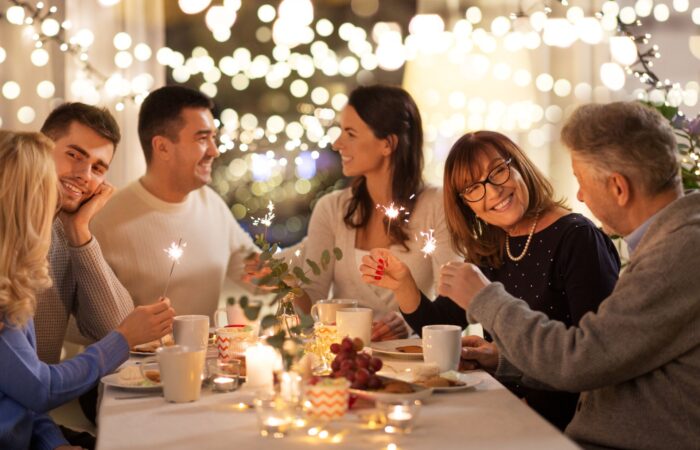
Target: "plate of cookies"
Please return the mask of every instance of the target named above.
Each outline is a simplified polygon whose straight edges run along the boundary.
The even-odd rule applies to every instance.
[[[129,390],[144,391],[150,391],[162,389],[159,370],[147,370],[141,371],[139,365],[129,365],[122,368],[117,372],[107,375],[101,379],[102,383],[108,386]]]
[[[381,387],[377,389],[350,389],[349,392],[361,398],[376,401],[382,401],[413,400],[424,399],[432,395],[433,388],[427,387],[397,379],[380,376],[381,383]]]
[[[413,338],[411,339],[401,339],[376,342],[372,342],[371,348],[374,352],[402,358],[419,359],[423,358],[422,340],[419,338]]]

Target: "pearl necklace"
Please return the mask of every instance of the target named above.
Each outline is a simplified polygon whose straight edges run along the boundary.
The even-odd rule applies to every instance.
[[[511,254],[509,243],[509,236],[507,232],[506,236],[506,243],[505,241],[506,251],[507,255],[512,261],[517,262],[523,259],[526,254],[532,239],[535,230],[537,225],[540,212],[538,211],[535,216],[534,221],[532,225],[526,242],[522,252],[520,255],[516,257]]]

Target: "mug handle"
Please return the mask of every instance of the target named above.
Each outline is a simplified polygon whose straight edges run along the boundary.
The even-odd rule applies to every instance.
[[[318,306],[316,303],[312,305],[310,310],[310,314],[314,321],[315,322],[319,322],[320,320],[320,318],[318,314]]]
[[[228,317],[227,313],[226,308],[218,308],[214,314],[214,323],[217,328],[219,328],[224,327],[228,325]],[[222,324],[219,320],[220,315],[221,316],[222,313],[224,317],[224,321]]]

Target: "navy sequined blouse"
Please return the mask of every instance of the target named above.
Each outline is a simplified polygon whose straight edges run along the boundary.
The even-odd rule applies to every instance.
[[[534,234],[525,257],[516,263],[507,257],[500,268],[479,267],[489,280],[501,282],[510,294],[527,302],[533,310],[542,312],[552,319],[560,321],[570,326],[576,325],[584,314],[597,311],[598,306],[612,291],[617,280],[620,267],[619,256],[610,239],[589,220],[580,214],[572,213],[562,217],[544,229]],[[573,415],[577,397],[567,393],[548,392],[535,390],[515,385],[508,387],[527,400],[529,405],[562,430]],[[468,325],[465,311],[449,298],[440,296],[433,301],[422,295],[421,302],[416,311],[410,314],[403,314],[409,325],[420,334],[422,326],[432,324],[455,324],[464,328]],[[511,254],[517,256],[521,254],[528,236],[509,237]]]

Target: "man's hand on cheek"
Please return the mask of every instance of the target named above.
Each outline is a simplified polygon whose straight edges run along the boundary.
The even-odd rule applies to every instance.
[[[76,247],[82,246],[89,242],[92,236],[89,230],[89,224],[92,219],[102,208],[113,194],[115,188],[106,181],[97,187],[93,195],[83,202],[79,208],[74,212],[70,213],[62,211],[59,215],[64,227],[69,245]]]

